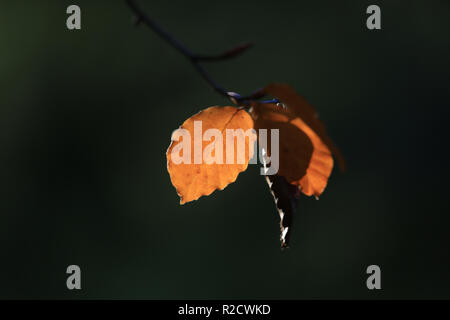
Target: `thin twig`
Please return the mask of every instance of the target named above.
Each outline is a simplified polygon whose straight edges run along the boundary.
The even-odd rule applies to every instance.
[[[241,54],[245,51],[253,46],[253,44],[251,43],[243,43],[232,48],[218,55],[196,55],[195,54],[194,59],[198,61],[205,62],[213,61],[214,62],[228,59],[233,58]]]
[[[203,55],[195,54],[187,47],[168,32],[143,12],[134,0],[124,0],[136,16],[135,25],[142,23],[146,25],[178,51],[190,61],[193,66],[200,74],[203,78],[215,91],[224,96],[231,99],[235,104],[247,105],[249,101],[262,98],[265,94],[260,90],[259,90],[248,96],[241,96],[240,94],[228,91],[216,82],[212,77],[200,63],[203,62],[207,62],[218,61],[233,58],[243,53],[253,45],[249,43],[245,43],[234,47],[218,55]]]

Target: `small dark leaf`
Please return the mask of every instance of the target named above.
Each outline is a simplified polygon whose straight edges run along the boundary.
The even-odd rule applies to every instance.
[[[300,195],[300,191],[296,186],[289,184],[283,176],[275,175],[270,176],[265,176],[266,180],[271,190],[280,218],[280,233],[281,248],[285,248],[289,246],[289,241],[292,228],[293,216],[295,213]]]

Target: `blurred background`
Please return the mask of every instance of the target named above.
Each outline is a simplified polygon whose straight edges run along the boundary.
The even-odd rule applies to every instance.
[[[231,104],[213,91],[186,60],[145,26],[133,27],[130,10],[123,1],[17,1],[0,1],[0,298],[48,299],[219,299],[223,298],[286,299],[347,299],[450,298],[450,223],[447,179],[449,175],[447,134],[449,114],[450,3],[446,1],[262,1],[153,0],[140,2],[145,11],[194,51],[206,54],[219,53],[241,42],[252,41],[256,46],[237,59],[206,65],[217,81],[229,90],[245,94],[272,82],[288,82],[316,107],[331,136],[346,157],[348,170],[344,175],[335,169],[320,200],[301,197],[289,249],[281,252],[279,240],[279,218],[271,195],[258,167],[253,165],[226,189],[182,206],[167,174],[165,154],[172,132],[187,118],[207,106]],[[372,3],[381,6],[382,30],[372,32],[366,28],[366,7]],[[66,8],[73,3],[81,7],[82,30],[70,32],[66,27]],[[82,291],[66,289],[66,268],[73,263],[82,269]],[[380,265],[382,290],[369,291],[366,287],[366,267],[372,264]]]

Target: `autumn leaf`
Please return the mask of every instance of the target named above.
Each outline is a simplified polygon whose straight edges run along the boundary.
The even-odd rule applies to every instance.
[[[275,104],[270,104],[254,103],[251,112],[254,119],[255,129],[279,129],[279,168],[277,174],[284,177],[288,183],[299,187],[304,194],[309,196],[314,195],[317,197],[322,193],[326,186],[333,167],[333,159],[330,151],[315,132],[299,117],[291,110]],[[269,154],[271,149],[270,141],[269,139],[268,148]]]
[[[225,135],[226,129],[242,129],[244,132],[253,128],[253,121],[249,114],[243,109],[230,106],[221,107],[217,106],[213,106],[203,110],[188,119],[181,125],[180,129],[186,130],[189,134],[188,138],[182,137],[178,140],[172,134],[172,141],[167,151],[167,166],[173,186],[175,187],[179,196],[181,204],[195,200],[202,196],[208,195],[217,189],[222,190],[229,184],[235,181],[239,173],[246,170],[249,162],[253,155],[253,147],[256,136],[254,135],[245,139],[245,150],[249,150],[243,156],[243,161],[238,161],[238,145],[233,138],[233,143],[227,143],[227,138],[217,142],[218,136],[216,136],[210,141],[203,141],[203,135],[194,141],[195,135],[195,125],[201,123],[201,132],[205,132],[209,129],[218,130],[220,134]],[[175,163],[173,156],[177,154],[178,150],[181,150],[182,144],[190,142],[184,146],[190,150],[190,156],[185,163]],[[221,149],[224,158],[230,148],[233,148],[233,160],[231,164],[224,161],[221,163],[214,162],[219,154]],[[201,159],[195,159],[195,143],[199,143],[198,147]],[[183,150],[180,156],[186,156],[183,152],[187,151]],[[189,138],[189,141],[182,141]]]
[[[345,171],[345,161],[339,149],[334,144],[327,134],[325,127],[318,117],[317,111],[307,102],[305,98],[295,92],[293,88],[287,84],[281,83],[272,83],[265,87],[262,92],[277,98],[291,111],[297,116],[313,131],[335,156],[341,171]]]

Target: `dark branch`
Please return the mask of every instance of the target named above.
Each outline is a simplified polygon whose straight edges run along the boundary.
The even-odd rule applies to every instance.
[[[215,61],[219,61],[228,59],[233,58],[243,53],[248,49],[252,47],[254,45],[251,43],[245,43],[238,45],[218,55],[195,55],[194,58],[195,60],[203,62]]]
[[[229,59],[240,55],[253,45],[249,43],[245,43],[234,47],[218,55],[201,55],[195,54],[158,24],[147,16],[136,3],[134,0],[124,0],[133,12],[135,16],[135,25],[143,23],[151,29],[189,60],[194,67],[208,84],[218,93],[230,99],[237,104],[247,105],[250,100],[262,98],[265,94],[260,90],[248,96],[242,96],[237,93],[230,92],[217,83],[200,63],[201,62],[209,62]],[[270,103],[276,103],[276,100],[270,100]]]
[[[135,2],[134,0],[125,0],[128,5],[135,15],[137,23],[136,24],[144,23],[156,33],[180,52],[190,59],[193,55],[187,47],[183,44],[171,36],[168,32],[155,22],[147,16],[142,11]]]

